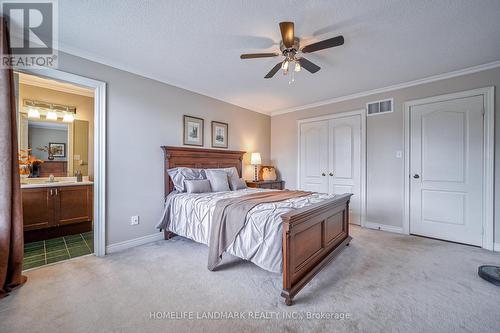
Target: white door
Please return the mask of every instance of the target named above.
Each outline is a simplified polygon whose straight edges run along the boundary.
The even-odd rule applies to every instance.
[[[329,132],[329,125],[328,121],[320,121],[316,122],[304,123],[300,125],[300,167],[299,188],[304,190],[324,193],[328,193],[328,178],[325,174],[328,172]]]
[[[410,233],[468,244],[482,246],[482,216],[483,138],[483,96],[470,97],[410,107]]]
[[[361,115],[356,115],[347,117],[330,119],[330,136],[331,148],[329,156],[330,160],[330,167],[328,172],[330,193],[340,194],[347,193],[353,193],[350,205],[350,223],[356,224],[360,224],[361,201],[360,194],[361,166]]]
[[[300,127],[300,166],[299,189],[332,194],[354,193],[350,206],[350,223],[360,224],[361,204],[361,193],[360,189],[361,179],[361,115],[352,116],[312,122],[302,123]]]

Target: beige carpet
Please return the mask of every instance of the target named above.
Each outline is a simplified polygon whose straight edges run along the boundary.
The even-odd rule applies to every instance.
[[[186,332],[308,332],[356,331],[449,332],[455,331],[492,332],[500,331],[500,288],[486,282],[477,276],[477,266],[487,263],[500,265],[500,254],[472,247],[422,238],[405,236],[353,227],[353,240],[350,246],[309,284],[298,296],[294,307],[285,306],[280,296],[281,276],[264,271],[249,263],[233,258],[225,258],[226,268],[217,272],[211,272],[206,269],[207,247],[178,237],[170,241],[160,241],[101,258],[85,257],[28,272],[29,283],[0,302],[0,332],[147,332],[151,331]],[[205,316],[234,316],[235,311],[245,319],[206,319]],[[309,319],[312,315],[324,318]]]

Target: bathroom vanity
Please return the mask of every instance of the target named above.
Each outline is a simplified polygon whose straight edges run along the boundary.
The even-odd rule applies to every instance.
[[[93,200],[93,183],[85,179],[81,182],[76,182],[75,177],[61,177],[52,182],[47,178],[40,178],[26,179],[21,185],[22,190],[24,225],[25,241],[29,242],[72,234],[87,232],[92,230]]]

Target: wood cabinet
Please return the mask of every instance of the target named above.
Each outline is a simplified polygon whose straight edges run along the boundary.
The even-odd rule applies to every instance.
[[[27,231],[60,226],[76,223],[91,221],[93,208],[92,205],[92,185],[80,185],[78,186],[69,186],[30,188],[22,189],[23,203],[24,231]]]
[[[52,195],[53,188],[31,188],[22,190],[23,208],[24,230],[32,230],[50,227],[53,223],[54,209],[54,201]]]
[[[257,188],[274,189],[283,190],[284,188],[284,181],[278,180],[274,181],[247,181],[247,186],[253,188]]]

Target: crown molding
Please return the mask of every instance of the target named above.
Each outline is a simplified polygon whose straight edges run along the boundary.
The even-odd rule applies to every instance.
[[[294,112],[344,101],[365,97],[371,95],[378,94],[401,89],[433,82],[479,72],[500,67],[500,60],[467,68],[436,75],[424,78],[397,84],[385,87],[352,94],[338,97],[317,102],[304,105],[281,110],[270,112],[271,117],[283,114]]]
[[[135,68],[122,64],[110,62],[102,57],[80,50],[69,45],[59,42],[59,50],[65,53],[104,65],[146,78],[166,84],[201,95],[236,106],[249,111],[255,112],[269,116],[275,116],[340,102],[401,89],[437,81],[474,73],[500,67],[500,60],[488,63],[440,74],[424,78],[405,82],[380,88],[342,96],[308,104],[280,110],[272,111],[265,111],[246,107],[235,104],[231,101],[214,96],[207,92],[202,90],[196,91],[189,88],[183,84],[170,79],[153,75],[153,76]]]

